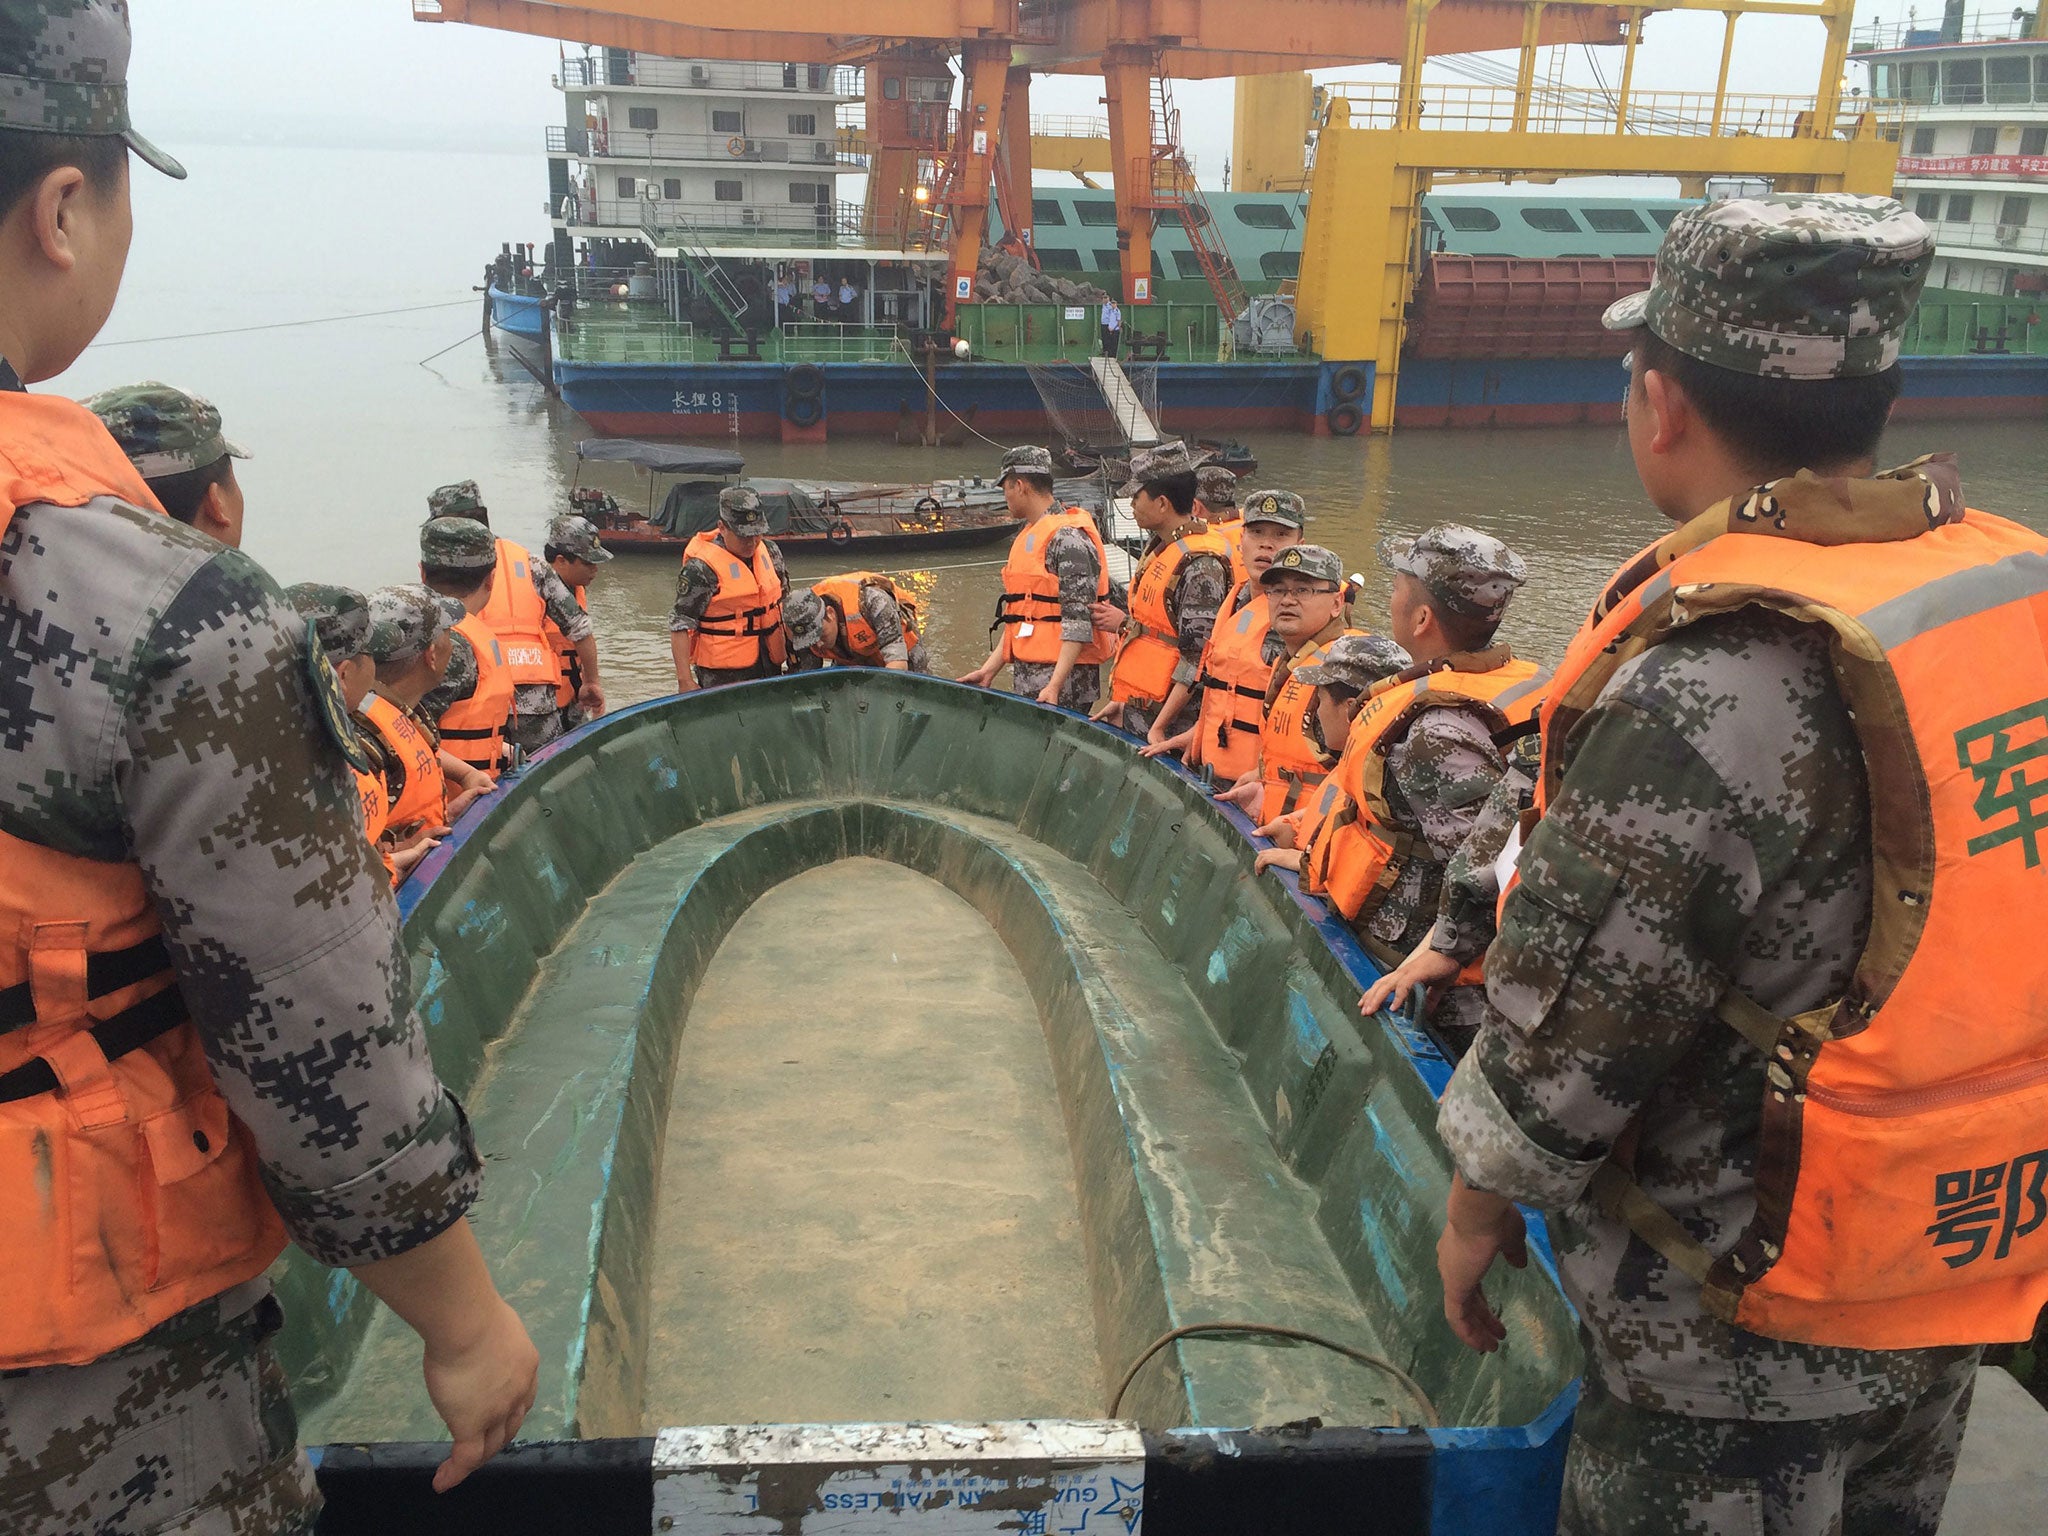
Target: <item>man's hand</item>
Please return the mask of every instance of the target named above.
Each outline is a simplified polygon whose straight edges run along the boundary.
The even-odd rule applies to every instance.
[[[429,1338],[423,1357],[423,1374],[431,1402],[452,1435],[452,1450],[434,1474],[433,1487],[440,1494],[454,1487],[513,1438],[534,1400],[537,1388],[538,1353],[512,1307],[494,1296],[471,1334],[455,1348],[440,1348]]]
[[[1254,873],[1258,873],[1270,868],[1282,868],[1299,873],[1303,859],[1302,851],[1290,848],[1273,847],[1259,851],[1255,858]]]
[[[1121,726],[1127,705],[1125,701],[1112,698],[1100,702],[1090,716],[1091,720]]]
[[[492,785],[488,782],[481,785],[476,785],[463,789],[447,801],[444,810],[444,817],[451,824],[461,816],[475,801],[488,792]]]
[[[1463,968],[1458,961],[1430,947],[1429,940],[1427,936],[1394,970],[1385,974],[1362,995],[1359,1005],[1360,1014],[1372,1015],[1409,997],[1418,985],[1429,988],[1429,1002],[1433,1006],[1444,988],[1452,982]]]
[[[1159,736],[1160,724],[1156,722],[1148,736],[1148,745],[1141,750],[1141,756],[1151,758],[1174,752],[1184,753],[1194,740],[1197,731],[1194,727],[1170,737]]]
[[[1256,777],[1238,783],[1214,796],[1216,800],[1232,805],[1247,815],[1255,814],[1263,795],[1263,782]]]
[[[1296,824],[1292,819],[1284,816],[1254,828],[1254,836],[1269,840],[1277,849],[1295,849],[1297,836]]]
[[[402,878],[410,873],[439,843],[440,838],[437,834],[423,837],[403,848],[392,850],[391,860],[395,873]],[[447,829],[438,829],[443,832]]]
[[[1091,617],[1094,627],[1099,631],[1107,631],[1114,635],[1121,635],[1128,617],[1125,610],[1106,600],[1098,600],[1091,605]]]
[[[693,670],[687,670],[677,673],[677,693],[682,694],[698,691],[699,685],[695,679]]]
[[[1482,1283],[1496,1257],[1504,1258],[1513,1269],[1527,1267],[1524,1220],[1513,1203],[1497,1195],[1471,1189],[1460,1174],[1454,1173],[1447,1205],[1445,1226],[1436,1251],[1444,1295],[1444,1312],[1451,1329],[1466,1346],[1480,1353],[1493,1353],[1506,1336],[1506,1328],[1483,1294]]]
[[[1061,706],[1061,696],[1064,686],[1063,682],[1055,680],[1047,682],[1035,696],[1037,702],[1056,707]]]
[[[579,691],[576,702],[585,711],[587,718],[598,718],[606,712],[606,700],[602,687],[594,682],[584,683]]]
[[[995,668],[985,665],[956,677],[956,681],[979,687],[989,687],[995,674]]]

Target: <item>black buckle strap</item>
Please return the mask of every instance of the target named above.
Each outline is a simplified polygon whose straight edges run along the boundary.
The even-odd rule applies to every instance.
[[[111,1062],[164,1035],[186,1021],[189,1016],[179,988],[174,985],[94,1026],[90,1032],[105,1058]],[[13,1102],[55,1090],[60,1084],[48,1062],[39,1057],[0,1075],[0,1103]]]
[[[170,957],[160,935],[154,935],[122,950],[88,953],[86,964],[86,991],[89,999],[102,997],[137,983],[170,968]],[[35,1015],[30,983],[24,982],[0,990],[0,1031],[11,1030],[34,1022]]]
[[[464,741],[488,739],[499,732],[494,728],[452,729],[444,727],[440,733],[443,742],[458,740]]]

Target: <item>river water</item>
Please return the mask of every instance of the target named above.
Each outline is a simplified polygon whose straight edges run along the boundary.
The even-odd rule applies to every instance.
[[[416,530],[428,490],[451,479],[478,479],[499,530],[538,549],[547,518],[565,508],[583,424],[539,387],[501,345],[481,340],[475,282],[500,241],[544,236],[545,161],[533,156],[176,145],[193,174],[182,186],[141,170],[136,177],[136,241],[122,298],[101,342],[49,388],[75,394],[151,377],[209,396],[222,408],[228,432],[255,456],[239,469],[249,500],[247,547],[280,581],[333,580],[364,588],[416,577]],[[1333,547],[1366,576],[1365,622],[1383,621],[1388,581],[1372,560],[1378,538],[1449,518],[1496,532],[1527,557],[1532,574],[1503,631],[1526,655],[1554,660],[1600,579],[1665,526],[1642,498],[1618,427],[1403,433],[1392,439],[1317,440],[1274,431],[1249,438],[1262,463],[1249,482],[1297,490],[1311,506],[1310,538]],[[1943,448],[1959,453],[1970,501],[2048,530],[2048,422],[1903,425],[1886,440],[1887,461]],[[605,675],[614,704],[654,697],[673,688],[665,620],[674,589],[673,560],[644,556],[615,559],[591,589]],[[856,440],[810,447],[740,443],[755,474],[890,480],[995,472],[997,448],[923,450]],[[996,590],[1000,546],[899,575],[923,597],[937,663],[955,673],[982,659]],[[585,474],[629,504],[645,504],[648,483],[628,466],[596,465]],[[824,576],[829,562],[796,560],[796,576]]]

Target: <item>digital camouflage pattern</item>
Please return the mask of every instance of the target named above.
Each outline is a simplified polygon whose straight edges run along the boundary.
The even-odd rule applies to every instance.
[[[332,662],[339,663],[363,655],[371,626],[368,604],[363,595],[349,588],[325,583],[301,583],[286,590],[296,611],[312,621],[321,647]]]
[[[180,180],[187,174],[181,164],[134,131],[130,118],[127,83],[132,34],[126,0],[0,0],[0,128],[90,137],[119,135],[151,167]]]
[[[1235,508],[1237,477],[1232,471],[1219,464],[1202,465],[1196,472],[1197,497],[1207,508],[1218,511]]]
[[[427,498],[429,519],[447,516],[469,516],[481,521],[487,521],[487,510],[484,505],[478,483],[474,480],[464,480],[437,487]]]
[[[1305,685],[1319,688],[1333,684],[1365,694],[1377,683],[1413,665],[1410,654],[1390,638],[1372,634],[1345,634],[1332,641],[1318,662],[1295,669],[1294,678]]]
[[[998,479],[999,483],[1013,473],[1024,475],[1041,476],[1048,480],[1054,478],[1054,467],[1049,450],[1042,446],[1026,445],[1008,449],[1003,456]]]
[[[1976,1351],[1938,1371],[1917,1397],[1837,1418],[1762,1421],[1695,1417],[1633,1408],[1589,1384],[1576,1410],[1558,1529],[1565,1536],[1831,1536],[1845,1532],[1889,1536],[1935,1536],[1959,1451],[1975,1379]]]
[[[1874,375],[1895,364],[1906,324],[1926,280],[1935,242],[1927,224],[1890,197],[1829,193],[1801,193],[1722,201],[1685,209],[1670,225],[1658,250],[1652,288],[1612,304],[1602,320],[1610,331],[1645,326],[1679,352],[1732,371],[1767,377],[1806,379]]]
[[[1305,502],[1297,493],[1281,490],[1256,490],[1246,497],[1240,509],[1242,520],[1247,523],[1266,522],[1297,529],[1304,529],[1307,516]]]
[[[749,486],[739,485],[722,488],[718,497],[718,518],[738,535],[764,537],[771,533],[771,526],[757,491]]]
[[[1147,484],[1180,475],[1196,474],[1196,466],[1184,442],[1173,440],[1133,454],[1127,480],[1115,493],[1120,496],[1133,496]]]
[[[1323,546],[1305,543],[1292,545],[1282,550],[1269,568],[1258,577],[1262,585],[1272,585],[1284,576],[1294,576],[1341,586],[1345,579],[1343,561],[1335,552]]]
[[[419,558],[423,564],[467,571],[477,571],[496,566],[499,541],[486,525],[468,517],[450,515],[431,518],[421,526],[419,538]]]
[[[1069,711],[1086,714],[1092,711],[1102,696],[1099,666],[1087,663],[1078,663],[1070,673],[1057,700],[1058,706]],[[1053,678],[1055,663],[1028,663],[1012,662],[1012,693],[1034,700]]]
[[[787,594],[783,602],[782,619],[792,651],[807,651],[824,643],[825,604],[822,598],[811,588],[799,587]]]
[[[223,436],[221,412],[207,400],[152,380],[101,392],[81,402],[101,420],[129,460],[146,480],[202,469],[225,457],[247,459],[248,452]]]
[[[1436,524],[1411,538],[1383,537],[1378,547],[1378,557],[1384,568],[1416,578],[1427,590],[1430,596],[1456,615],[1498,624],[1514,595],[1527,578],[1527,563],[1501,540],[1465,525]]]
[[[84,1366],[38,1370],[0,1379],[0,1526],[14,1536],[69,1536],[176,1529],[187,1536],[296,1536],[311,1532],[321,1504],[310,1466],[298,1450],[289,1382],[270,1342],[283,1318],[265,1280],[257,1279],[189,1309],[132,1345]]]
[[[883,582],[865,581],[859,586],[859,613],[876,634],[879,664],[902,663],[915,673],[929,674],[931,667],[928,649],[921,640],[913,647],[907,643],[903,610],[897,594]],[[799,587],[785,599],[783,614],[790,645],[794,670],[810,670],[823,665],[827,658],[816,655],[811,648],[823,643],[824,600],[812,589]]]
[[[386,586],[367,594],[370,627],[363,644],[363,651],[381,664],[403,663],[421,655],[441,636],[450,632],[463,615],[463,605],[416,584]]]
[[[1518,738],[1504,753],[1506,768],[1475,820],[1472,831],[1447,862],[1436,922],[1430,937],[1431,948],[1465,965],[1482,957],[1495,936],[1499,891],[1497,864],[1517,826],[1522,813],[1532,807],[1540,764],[1540,737],[1533,733]]]
[[[707,562],[695,557],[683,561],[678,574],[676,596],[668,627],[671,632],[685,632],[697,629],[709,604],[720,586],[717,574]],[[769,539],[763,546],[768,550],[771,563],[786,593],[791,589],[785,562],[779,547]],[[584,615],[585,633],[589,632],[589,619]]]
[[[564,514],[551,519],[546,534],[545,547],[594,565],[602,565],[615,557],[601,542],[598,528],[587,519],[577,514]]]
[[[1547,1210],[1564,1283],[1588,1333],[1588,1383],[1637,1408],[1709,1418],[1808,1421],[1915,1401],[1970,1351],[1868,1352],[1776,1341],[1720,1322],[1703,1309],[1699,1286],[1585,1198],[1591,1177],[1625,1130],[1637,1127],[1636,1180],[1714,1255],[1726,1252],[1755,1213],[1754,1177],[1766,1060],[1712,1011],[1729,985],[1785,1016],[1840,997],[1865,939],[1872,892],[1867,791],[1858,740],[1835,684],[1825,636],[1792,620],[1751,611],[1700,621],[1624,664],[1568,739],[1559,794],[1521,853],[1518,883],[1487,959],[1488,1008],[1440,1104],[1439,1132],[1469,1183]]]
[[[102,498],[76,508],[23,507],[0,538],[0,739],[10,770],[0,777],[0,830],[56,850],[110,863],[137,862],[156,904],[179,983],[221,1091],[252,1137],[268,1192],[296,1242],[322,1263],[348,1265],[398,1254],[441,1231],[475,1200],[481,1170],[462,1111],[438,1081],[416,1016],[388,877],[365,838],[354,777],[327,734],[310,678],[309,624],[251,559],[165,517]],[[188,1467],[188,1489],[213,1488],[268,1458],[249,1447],[253,1400],[278,1408],[277,1383],[233,1396],[235,1360],[261,1362],[247,1344],[219,1344],[220,1317],[198,1308],[186,1315],[209,1354],[164,1361],[141,1346],[87,1368],[56,1367],[0,1377],[0,1497],[19,1502],[62,1465],[92,1464],[85,1483],[49,1486],[48,1497],[82,1500],[118,1529]],[[259,1530],[269,1509],[284,1529],[304,1506],[304,1463],[293,1459],[290,1488],[266,1482],[250,1494],[256,1511],[222,1510],[215,1529]],[[87,1529],[71,1505],[52,1516],[0,1521],[23,1536]],[[177,1457],[113,1482],[119,1455],[155,1446]],[[66,1396],[62,1433],[42,1433],[52,1392]],[[293,1433],[287,1413],[265,1430],[278,1441]]]

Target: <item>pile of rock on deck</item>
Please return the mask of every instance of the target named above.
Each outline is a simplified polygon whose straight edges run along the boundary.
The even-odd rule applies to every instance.
[[[1071,281],[1034,268],[1023,258],[1001,250],[983,251],[977,273],[974,297],[977,302],[1015,304],[1098,305],[1108,300],[1106,292],[1090,284]]]

